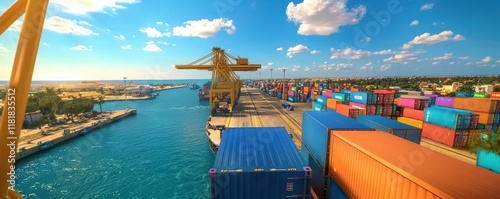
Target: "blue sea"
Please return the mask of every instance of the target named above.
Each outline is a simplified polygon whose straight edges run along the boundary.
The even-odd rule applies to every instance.
[[[105,198],[159,198],[164,199],[187,198],[208,198],[209,179],[208,172],[213,164],[214,156],[210,150],[203,130],[209,114],[209,103],[198,99],[197,91],[186,88],[170,90],[160,91],[156,99],[151,100],[133,101],[105,102],[102,106],[103,111],[122,109],[127,107],[137,109],[137,114],[96,130],[87,135],[81,136],[45,151],[22,160],[16,163],[16,189],[27,199],[37,198],[44,199],[62,198],[66,199]],[[158,83],[191,83],[195,81],[200,84],[205,84],[205,80],[184,80],[180,81],[162,81]],[[156,83],[147,81],[142,83],[148,84]],[[94,109],[99,111],[97,104]]]

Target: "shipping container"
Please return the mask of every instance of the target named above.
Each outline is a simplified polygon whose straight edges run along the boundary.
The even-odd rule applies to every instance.
[[[370,92],[351,92],[350,95],[350,101],[353,102],[364,104],[376,104],[377,102],[377,94]]]
[[[396,92],[396,90],[374,90],[373,93],[380,94],[395,94]]]
[[[444,107],[448,107],[452,108],[453,107],[454,99],[456,98],[452,97],[438,97],[436,100],[435,105],[444,106]]]
[[[365,109],[366,111],[366,115],[375,115],[376,113],[376,105],[368,105],[352,102],[351,103],[350,101],[349,106],[361,109]]]
[[[397,105],[401,107],[405,107],[422,110],[427,106],[428,100],[429,99],[423,100],[425,99],[408,98],[410,97],[407,95],[404,96],[406,97],[402,97],[398,98],[397,103]]]
[[[477,126],[479,122],[479,115],[477,114],[472,114],[471,117],[470,129],[477,129]]]
[[[437,106],[433,106],[425,109],[424,114],[424,122],[426,122],[442,126],[448,128],[458,130],[465,130],[470,129],[471,120],[472,112],[446,107]]]
[[[327,183],[327,170],[325,170],[323,166],[321,166],[319,162],[315,159],[313,155],[311,155],[310,150],[304,145],[302,145],[301,151],[301,155],[304,160],[311,170],[312,172],[311,183],[311,187],[315,194],[318,199],[327,199],[327,191],[326,187]]]
[[[500,155],[493,151],[488,152],[484,150],[480,150],[477,155],[476,165],[486,169],[490,170],[499,174],[500,174]]]
[[[292,97],[296,95],[296,92],[292,90],[288,90],[287,93],[288,97]]]
[[[336,109],[337,105],[338,104],[342,104],[342,101],[331,98],[328,98],[327,101],[327,103],[326,107],[331,109],[334,110]]]
[[[403,117],[399,117],[398,116],[397,121],[417,128],[422,128],[423,126],[423,121],[414,119],[413,118]]]
[[[346,95],[347,95],[349,94],[339,93],[333,93],[332,96],[332,98],[339,100],[343,102],[347,101]]]
[[[494,99],[474,98],[455,98],[454,100],[453,107],[459,109],[469,110],[472,111],[485,112],[492,113],[496,111],[497,109],[497,104],[498,100]]]
[[[403,108],[403,114],[402,112],[403,117],[406,117],[416,119],[422,121],[423,121],[424,117],[424,110],[420,110],[409,108]]]
[[[349,199],[349,197],[347,195],[333,178],[329,176],[328,193],[329,199]]]
[[[209,172],[211,198],[223,199],[248,198],[267,198],[271,199],[280,198],[286,198],[299,196],[305,198],[311,198],[310,190],[312,173],[310,167],[305,163],[295,145],[284,127],[267,127],[265,128],[228,128],[224,132],[213,167]]]
[[[326,96],[318,95],[317,98],[316,102],[321,104],[326,105],[327,101],[327,97]]]
[[[488,96],[487,93],[483,92],[474,92],[473,95],[474,98],[489,98],[489,94]]]
[[[397,198],[406,199],[439,198],[498,198],[500,191],[498,187],[500,183],[500,175],[424,147],[377,130],[376,132],[356,132],[352,133],[334,132],[331,138],[332,145],[329,171],[334,179],[350,198]]]
[[[494,113],[490,113],[480,112],[474,111],[475,114],[479,115],[479,118],[478,123],[485,124],[493,124],[494,118],[495,120],[495,115]]]
[[[356,119],[359,114],[359,109],[357,108],[352,107],[348,105],[342,104],[338,104],[336,108],[336,112],[337,112],[347,117],[349,117],[353,119]]]
[[[351,92],[351,91],[346,89],[342,89],[341,92],[342,93],[346,94],[350,94]]]
[[[468,130],[456,130],[443,127],[438,125],[427,123],[428,122],[423,122],[422,135],[422,137],[424,137],[454,148],[464,148],[467,146],[467,142]]]
[[[332,92],[327,92],[323,91],[322,94],[322,95],[327,97],[328,98],[332,98]]]
[[[491,92],[490,94],[490,98],[500,98],[500,92]]]
[[[467,97],[472,97],[473,95],[473,93],[471,92],[456,92],[455,96],[458,97],[462,98]]]
[[[277,93],[277,98],[281,99],[282,97],[282,93],[280,92]]]
[[[378,130],[389,133],[415,143],[420,145],[421,137],[421,129],[402,123],[398,122],[386,117],[370,115],[358,115],[357,121],[366,126]]]
[[[312,106],[313,111],[324,111],[326,110],[326,106],[324,104],[316,102],[313,102],[313,108]]]
[[[302,130],[302,137],[303,145],[307,146],[314,158],[318,160],[322,167],[325,167],[325,162],[327,162],[327,158],[329,135],[329,130],[350,130],[354,131],[359,130],[372,130],[372,129],[361,124],[355,120],[351,118],[342,115],[334,111],[312,112],[314,111],[304,111],[303,115]]]

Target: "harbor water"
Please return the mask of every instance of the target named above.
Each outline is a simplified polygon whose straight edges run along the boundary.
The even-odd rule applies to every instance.
[[[47,150],[22,160],[16,163],[16,189],[27,199],[38,198],[42,199],[53,198],[164,198],[207,198],[209,185],[208,180],[208,170],[213,166],[214,156],[209,149],[204,129],[209,113],[209,101],[199,101],[197,91],[186,88],[159,91],[155,100],[105,102],[102,106],[103,111],[122,109],[129,107],[137,109],[137,115],[131,116]],[[99,111],[98,104],[94,109]]]

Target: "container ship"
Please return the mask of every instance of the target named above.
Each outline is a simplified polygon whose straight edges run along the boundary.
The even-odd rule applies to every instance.
[[[188,87],[193,90],[201,88],[199,87],[201,86],[197,83],[195,82],[193,83]]]
[[[206,82],[208,83],[205,83],[199,91],[199,99],[202,100],[208,100],[209,98],[209,93],[211,85],[210,86],[211,82]]]

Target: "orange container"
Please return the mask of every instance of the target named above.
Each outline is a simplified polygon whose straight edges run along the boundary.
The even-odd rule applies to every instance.
[[[358,108],[356,108],[343,104],[337,104],[336,107],[336,111],[341,114],[347,117],[354,118],[352,119],[356,119],[359,112]]]
[[[398,122],[402,123],[418,128],[422,129],[423,125],[423,121],[414,119],[413,118],[403,117],[398,117],[397,120]]]
[[[340,92],[340,89],[338,88],[334,88],[334,92]]]
[[[351,198],[402,198],[406,199],[435,198],[499,198],[500,192],[498,186],[500,182],[500,175],[477,166],[469,164],[390,134],[379,131],[361,131],[341,132],[333,131],[330,140],[329,173],[347,195]]]
[[[474,113],[479,115],[479,118],[478,123],[483,124],[491,124],[493,123],[494,115],[493,113],[489,113],[481,112],[474,111]]]
[[[491,92],[490,94],[490,98],[500,98],[500,92]]]
[[[353,92],[358,92],[360,90],[357,88],[352,87],[350,90]]]
[[[342,101],[331,98],[327,98],[327,106],[326,104],[327,108],[329,108],[335,110],[336,110],[337,104],[342,104]]]
[[[484,112],[491,113],[495,112],[497,105],[498,100],[497,99],[479,98],[454,98],[453,107],[455,108],[473,111]]]

